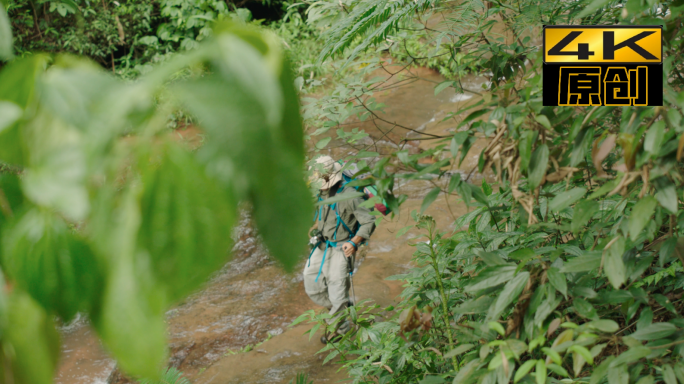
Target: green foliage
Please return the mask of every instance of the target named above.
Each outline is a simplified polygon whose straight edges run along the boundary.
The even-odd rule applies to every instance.
[[[684,325],[683,312],[684,210],[682,204],[684,144],[684,61],[683,2],[598,1],[592,2],[482,2],[439,3],[428,9],[420,2],[392,2],[372,1],[318,2],[311,10],[321,22],[329,23],[322,59],[338,54],[350,66],[364,71],[336,86],[329,94],[309,104],[305,116],[318,124],[314,136],[341,129],[336,138],[359,154],[376,143],[360,146],[346,140],[345,126],[352,118],[382,120],[374,113],[383,107],[374,100],[374,91],[383,89],[384,79],[371,79],[368,74],[381,67],[369,59],[354,61],[361,51],[372,46],[388,51],[394,58],[422,64],[429,60],[449,77],[476,71],[491,79],[480,100],[459,113],[456,133],[438,137],[403,126],[421,139],[437,142],[425,152],[389,151],[362,165],[384,198],[397,204],[407,197],[393,193],[395,179],[429,179],[435,187],[423,199],[421,213],[441,194],[459,196],[469,207],[469,212],[455,220],[456,232],[436,230],[433,219],[414,211],[415,226],[425,237],[415,240],[414,269],[390,279],[406,282],[398,310],[363,303],[347,310],[359,330],[322,350],[346,366],[355,383],[451,382],[455,383],[532,382],[648,383],[684,380]],[[663,26],[664,77],[664,103],[663,107],[589,108],[542,107],[538,35],[542,24],[626,24]],[[498,184],[480,188],[447,171],[461,162],[477,136],[490,140],[480,155],[477,171],[494,171]],[[327,317],[310,312],[297,319],[315,321],[320,328]],[[436,94],[447,86],[461,87],[458,81],[450,80],[435,87]],[[418,163],[423,156],[437,159],[433,164]],[[423,45],[420,55],[412,51],[415,41]]]
[[[190,384],[190,382],[187,378],[183,377],[183,374],[174,367],[169,367],[164,371],[162,372],[161,376],[158,380],[144,379],[138,382],[140,384]]]
[[[167,60],[170,53],[195,49],[201,41],[211,36],[213,23],[228,19],[251,21],[251,13],[246,9],[233,7],[232,13],[227,2],[218,0],[158,0],[146,2],[128,0],[114,1],[8,0],[7,9],[14,31],[15,47],[19,56],[37,52],[61,53],[66,52],[87,56],[125,78],[151,71],[151,64]],[[2,51],[7,45],[0,42],[0,56]]]
[[[232,245],[231,234],[239,204],[251,208],[258,228],[273,256],[290,271],[304,247],[313,206],[303,177],[304,161],[303,129],[291,70],[276,35],[243,23],[218,23],[211,36],[189,54],[175,57],[133,83],[119,82],[92,61],[69,55],[30,55],[10,61],[0,72],[0,109],[9,112],[0,123],[0,160],[18,170],[0,175],[0,267],[14,289],[0,291],[0,336],[3,380],[27,384],[51,383],[60,346],[53,322],[55,316],[67,321],[78,312],[88,315],[103,342],[125,372],[136,377],[157,379],[167,356],[165,313],[171,304],[195,290],[228,260]],[[193,152],[167,129],[168,111],[180,108],[190,112],[207,138],[205,145]],[[5,18],[0,18],[0,31],[6,28]]]
[[[290,381],[290,384],[313,384],[313,381],[308,379],[308,374],[304,373],[305,372],[301,372],[297,374],[297,375],[294,379]]]
[[[87,56],[110,68],[114,65],[112,61],[115,53],[119,58],[124,51],[128,60],[149,59],[156,53],[147,49],[145,36],[155,34],[154,26],[160,22],[159,11],[154,8],[159,6],[152,2],[125,1],[117,2],[93,2],[50,0],[12,0],[7,3],[7,8],[14,32],[16,50],[18,54],[23,55],[33,52],[68,52]]]

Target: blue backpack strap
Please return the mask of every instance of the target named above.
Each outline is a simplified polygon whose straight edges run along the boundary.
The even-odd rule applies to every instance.
[[[322,242],[318,241],[314,246],[308,258],[308,266],[310,266],[310,261],[311,257],[320,244]]]
[[[354,237],[356,232],[351,230],[341,218],[337,210],[338,209],[335,209],[335,213],[337,217],[338,225],[339,227],[339,223],[341,223],[350,235],[350,239]]]
[[[334,241],[326,240],[325,249],[319,270],[315,282],[317,282],[322,272],[323,265],[324,265],[327,254],[328,248],[332,247],[336,247],[337,243],[338,242]],[[342,221],[338,214],[337,217],[337,221],[333,237],[333,240],[336,240],[336,234],[340,224]],[[334,209],[337,214],[336,207],[337,209],[337,203],[333,203],[330,207],[330,209]],[[311,253],[309,259],[313,253],[320,243],[319,242]],[[310,264],[310,258],[309,260],[309,266]]]
[[[315,280],[315,282],[318,282],[318,280],[321,274],[322,270],[326,257],[328,249],[328,248],[332,247],[332,248],[336,247],[337,243],[328,240],[326,243],[325,249],[322,260],[320,268]]]

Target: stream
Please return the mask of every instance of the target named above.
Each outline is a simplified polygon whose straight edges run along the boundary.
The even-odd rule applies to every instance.
[[[294,319],[307,310],[317,307],[305,295],[301,273],[306,255],[302,255],[301,264],[293,274],[286,274],[268,255],[267,251],[258,243],[248,217],[244,215],[234,233],[235,243],[232,260],[207,283],[204,289],[194,294],[167,312],[168,335],[171,354],[170,364],[178,368],[194,383],[287,383],[299,372],[305,371],[315,383],[336,381],[347,377],[332,363],[321,365],[324,356],[314,354],[322,347],[316,336],[302,335],[310,326],[287,327]],[[377,229],[365,252],[357,263],[358,272],[354,278],[356,299],[372,299],[382,305],[391,305],[401,290],[401,282],[383,280],[388,276],[401,273],[411,266],[410,262],[413,249],[407,245],[407,239],[418,235],[411,232],[397,239],[395,234],[398,229],[410,224],[408,212],[419,207],[425,193],[435,186],[425,181],[412,181],[408,183],[397,183],[400,193],[406,193],[410,198],[395,218],[384,220]],[[445,116],[479,100],[478,94],[470,92],[457,95],[451,87],[434,96],[434,86],[444,80],[437,72],[424,68],[413,68],[415,79],[376,93],[375,98],[387,106],[379,116],[419,131],[435,134],[453,134],[460,119],[442,121]],[[60,329],[62,336],[62,357],[55,380],[57,384],[98,384],[127,382],[115,368],[115,363],[106,353],[86,319],[79,318]],[[392,149],[404,138],[410,139],[420,135],[413,132],[396,128],[388,133],[392,126],[381,121],[376,126],[367,121],[357,125],[375,138],[383,137],[379,144]],[[449,206],[442,195],[427,211],[436,218],[442,230],[453,229],[454,218],[466,213],[466,208],[452,197]],[[458,172],[467,175],[475,165],[484,140],[480,139],[473,147]],[[486,78],[467,77],[462,79],[463,88],[477,92],[481,91]],[[409,141],[412,152],[430,148],[432,141]],[[473,172],[470,182],[479,182],[483,176]],[[329,152],[334,156],[346,155],[341,150]],[[266,339],[271,339],[256,347],[252,347]]]

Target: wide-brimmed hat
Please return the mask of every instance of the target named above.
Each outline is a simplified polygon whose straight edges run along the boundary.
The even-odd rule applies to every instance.
[[[329,189],[337,183],[343,178],[342,173],[342,165],[329,156],[321,156],[316,159],[316,164],[313,168],[312,182],[321,185],[318,189],[325,190]]]

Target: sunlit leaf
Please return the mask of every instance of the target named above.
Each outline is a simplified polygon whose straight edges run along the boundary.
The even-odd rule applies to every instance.
[[[5,10],[4,5],[1,1],[0,3],[0,60],[7,60],[13,58],[13,40],[11,28],[11,23]]]
[[[489,328],[496,331],[498,333],[503,336],[505,333],[505,331],[503,327],[500,323],[494,321],[488,323]]]
[[[528,360],[520,366],[520,367],[516,372],[514,378],[514,383],[516,383],[521,380],[524,376],[528,374],[535,365],[536,364],[536,360]]]
[[[455,83],[452,81],[444,81],[437,85],[434,90],[434,94],[435,96],[442,92],[445,89],[453,85]]]
[[[322,149],[326,147],[331,140],[333,138],[329,137],[327,137],[320,140],[316,143],[316,147],[319,149]]]
[[[538,115],[534,117],[536,121],[547,129],[552,129],[551,126],[549,119],[544,115]]]
[[[568,348],[569,353],[570,352],[574,352],[578,354],[591,365],[593,365],[594,361],[593,357],[588,349],[587,348],[580,345],[573,345]]]
[[[539,384],[545,384],[547,376],[547,372],[546,367],[544,360],[536,360],[535,371],[536,383]]]
[[[17,105],[22,109],[26,108],[35,95],[35,89],[39,75],[43,72],[46,61],[46,57],[42,55],[34,55],[14,60],[5,66],[0,73],[0,101],[8,101]],[[4,128],[0,133],[0,161],[11,164],[23,165],[26,159],[26,146],[21,135],[19,123],[14,123],[12,126]]]
[[[0,133],[5,129],[11,126],[21,117],[23,112],[21,108],[16,104],[12,102],[6,101],[0,101]]]
[[[615,321],[606,319],[597,320],[587,323],[588,326],[592,328],[603,332],[610,333],[614,333],[618,331],[619,325]]]
[[[678,200],[677,193],[675,185],[668,181],[661,182],[657,190],[655,197],[661,206],[665,208],[672,214],[676,214],[678,207]]]

